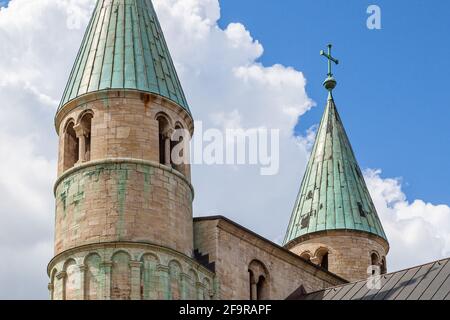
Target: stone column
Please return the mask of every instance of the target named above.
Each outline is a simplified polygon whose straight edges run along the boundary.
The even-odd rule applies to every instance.
[[[170,136],[171,136],[169,132],[165,135],[165,141],[164,139],[165,147],[165,165],[167,166],[171,166],[171,140]]]
[[[131,273],[131,300],[141,300],[141,262],[137,261],[131,261],[129,265],[130,265]]]
[[[204,300],[204,292],[206,289],[202,283],[201,282],[197,282],[196,284],[197,300]]]
[[[190,300],[189,289],[189,283],[190,277],[186,274],[182,273],[180,278],[181,278],[180,288],[181,292],[181,300]]]
[[[163,294],[163,295],[162,299],[166,300],[170,300],[171,298],[171,293],[169,277],[169,268],[165,266],[159,265],[157,268],[157,272],[161,273],[160,274],[161,284],[161,290]]]
[[[105,262],[100,265],[103,274],[102,293],[103,299],[106,300],[111,300],[111,272],[113,264],[112,262]]]
[[[65,271],[61,271],[56,275],[56,279],[58,279],[61,283],[61,293],[60,300],[66,300],[66,282],[67,274]]]
[[[49,283],[48,285],[48,289],[50,297],[51,302],[53,299],[54,301],[54,285],[53,283]]]
[[[258,300],[257,289],[257,285],[256,280],[255,282],[252,278],[251,285],[251,300]]]
[[[86,293],[85,285],[86,281],[86,275],[87,267],[83,265],[82,264],[79,268],[80,274],[80,289],[79,287],[80,292],[79,296],[80,300],[87,300]]]
[[[85,130],[83,126],[79,125],[78,125],[74,127],[74,128],[76,135],[79,140],[79,157],[78,164],[81,164],[85,162],[86,145]]]

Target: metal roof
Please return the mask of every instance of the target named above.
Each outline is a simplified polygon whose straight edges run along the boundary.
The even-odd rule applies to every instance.
[[[154,93],[165,97],[175,102],[189,112],[189,108],[168,49],[165,39],[151,0],[98,0],[93,14],[87,29],[60,104],[60,108],[70,101],[84,94],[109,89],[128,89]]]
[[[409,269],[400,271],[382,276],[373,282],[375,289],[369,289],[367,280],[361,281],[340,286],[308,294],[294,294],[287,299],[294,300],[450,300],[450,258]]]
[[[360,169],[336,107],[331,92],[326,107],[317,135],[316,139],[293,212],[284,243],[286,245],[304,235],[321,231],[332,230],[357,230],[377,235],[387,241],[383,228],[368,190],[362,173]]]

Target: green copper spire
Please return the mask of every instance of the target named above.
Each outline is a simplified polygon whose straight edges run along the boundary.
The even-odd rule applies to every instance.
[[[189,112],[188,105],[180,83],[151,0],[98,0],[92,17],[89,24],[61,101],[60,108],[70,101],[84,94],[109,89],[130,89],[157,94],[172,100]]]
[[[386,240],[387,239],[368,190],[362,173],[360,169],[331,94],[332,89],[329,84],[326,88],[330,93],[326,108],[317,135],[316,139],[294,208],[284,243],[286,245],[304,235],[321,231],[332,230],[356,230],[374,234]],[[332,77],[330,69],[327,81],[331,81]],[[332,58],[329,52],[328,59]]]

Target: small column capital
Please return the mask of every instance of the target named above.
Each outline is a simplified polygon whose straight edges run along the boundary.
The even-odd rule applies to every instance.
[[[60,272],[56,275],[57,280],[58,279],[59,280],[63,279],[67,277],[67,273],[64,271],[62,271]]]
[[[169,273],[169,268],[168,266],[158,265],[156,268],[157,271],[160,272]]]
[[[83,137],[86,136],[87,132],[86,128],[81,124],[79,124],[73,127],[73,128],[75,131],[77,138]]]
[[[100,265],[101,268],[112,268],[113,266],[113,262],[102,262]]]
[[[139,261],[130,261],[129,266],[132,268],[141,268],[142,263]]]

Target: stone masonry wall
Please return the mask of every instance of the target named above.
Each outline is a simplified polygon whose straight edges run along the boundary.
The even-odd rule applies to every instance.
[[[56,189],[55,253],[58,254],[69,249],[87,244],[116,241],[129,241],[146,242],[168,247],[191,256],[193,247],[192,204],[193,195],[189,184],[180,176],[163,168],[144,162],[140,163],[114,161],[114,162],[89,163],[61,180]]]
[[[267,273],[268,286],[263,298],[277,300],[286,298],[301,286],[308,292],[312,292],[344,283],[345,281],[319,268],[286,250],[223,218],[199,218],[194,221],[195,243],[195,248],[203,253],[210,255],[210,261],[216,263],[216,274],[218,285],[218,299],[237,299],[248,300],[250,296],[249,268],[256,260]]]
[[[338,275],[351,282],[353,282],[368,278],[372,274],[368,274],[368,269],[371,265],[371,256],[374,252],[381,258],[385,259],[388,251],[388,244],[383,240],[376,236],[360,232],[344,231],[330,231],[323,233],[319,233],[310,235],[302,241],[289,249],[293,252],[298,255],[308,254],[314,263],[320,263],[318,256],[320,252],[328,251],[328,261],[329,271]]]

